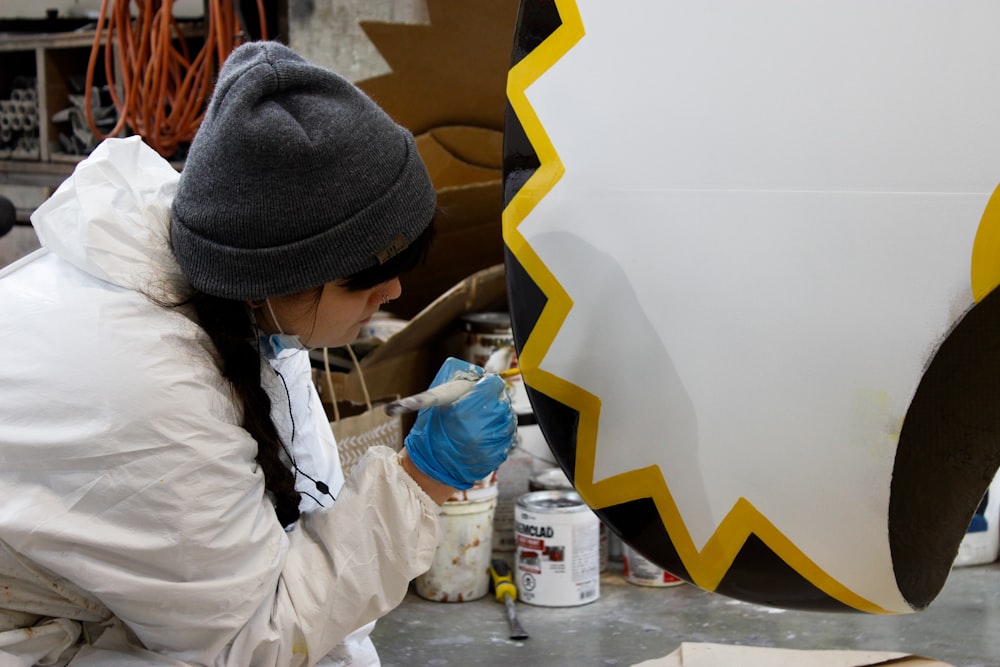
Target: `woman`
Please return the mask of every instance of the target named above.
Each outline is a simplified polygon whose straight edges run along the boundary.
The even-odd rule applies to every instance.
[[[420,261],[430,241],[435,194],[410,136],[349,82],[275,43],[250,43],[227,59],[181,175],[137,138],[104,141],[32,218],[44,249],[0,272],[0,664],[145,665],[378,665],[368,634],[375,620],[401,602],[410,580],[429,568],[439,536],[437,512],[445,498],[497,469],[512,441],[515,421],[499,377],[485,376],[470,394],[452,406],[422,411],[400,454],[373,447],[345,483],[325,413],[313,386],[306,347],[344,345],[381,305],[400,295],[399,275]],[[449,359],[433,382],[442,382],[470,365]]]

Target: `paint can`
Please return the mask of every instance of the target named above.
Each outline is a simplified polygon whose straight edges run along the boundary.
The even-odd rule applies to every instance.
[[[666,587],[675,586],[685,582],[661,568],[641,555],[627,543],[623,543],[624,578],[628,582],[636,585],[654,587]]]
[[[513,334],[510,315],[505,312],[475,312],[461,316],[461,322],[464,333],[464,340],[465,360],[483,367],[491,354],[502,347],[514,347]]]
[[[518,498],[516,506],[516,536],[517,540],[515,574],[520,600],[531,605],[553,607],[578,606],[598,600],[600,593],[599,555],[599,519],[576,492],[564,490],[531,491]]]
[[[530,491],[547,490],[574,490],[574,486],[561,468],[553,467],[536,473],[529,478],[528,484]],[[600,521],[599,532],[599,572],[605,572],[609,565],[611,536],[607,526]]]
[[[420,597],[428,600],[444,602],[460,602],[474,600],[485,596],[489,589],[489,569],[492,552],[493,519],[497,500],[498,490],[496,483],[477,485],[466,491],[459,492],[443,503],[441,514],[442,538],[436,550],[430,569],[415,579],[415,590]]]
[[[514,351],[508,368],[518,368],[518,360],[515,348],[510,315],[506,312],[479,312],[466,314],[460,318],[463,331],[463,343],[462,358],[483,368],[491,354],[502,348],[510,347]],[[520,375],[506,379],[513,409],[518,414],[531,413],[532,409]]]

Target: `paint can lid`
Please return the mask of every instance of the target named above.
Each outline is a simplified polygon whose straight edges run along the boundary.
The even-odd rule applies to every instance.
[[[518,497],[516,502],[517,506],[523,509],[536,512],[561,513],[577,512],[590,509],[576,491],[566,490],[543,490],[529,492]]]

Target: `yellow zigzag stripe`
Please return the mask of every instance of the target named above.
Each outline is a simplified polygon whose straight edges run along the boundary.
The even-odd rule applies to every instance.
[[[598,397],[539,367],[573,305],[572,300],[520,233],[518,227],[540,200],[555,186],[566,170],[526,96],[528,87],[584,37],[585,31],[575,0],[555,0],[562,23],[548,38],[510,70],[507,85],[508,98],[539,159],[540,166],[509,203],[503,213],[503,236],[506,244],[546,296],[547,302],[519,357],[522,374],[531,387],[579,411],[574,485],[591,508],[599,509],[646,497],[652,499],[677,551],[694,583],[707,590],[715,590],[750,534],[756,535],[786,563],[815,586],[831,597],[851,607],[870,613],[892,613],[854,593],[825,572],[799,549],[746,499],[739,499],[701,551],[697,551],[658,466],[630,471],[593,484],[598,426],[601,404]],[[1000,246],[1000,233],[995,238]]]
[[[974,242],[971,265],[971,281],[974,300],[977,304],[1000,284],[1000,186],[991,195],[984,212]]]

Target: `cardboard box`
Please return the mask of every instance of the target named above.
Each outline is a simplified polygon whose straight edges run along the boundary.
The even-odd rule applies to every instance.
[[[437,236],[424,267],[405,277],[403,295],[390,306],[393,313],[404,319],[412,318],[459,281],[477,271],[504,261],[501,219],[503,204],[502,171],[503,128],[506,109],[506,83],[519,4],[518,0],[470,0],[458,3],[445,0],[428,0],[429,25],[362,21],[361,26],[393,71],[387,74],[357,82],[386,112],[415,135],[418,149],[428,168],[438,196]]]
[[[479,270],[502,263],[504,258],[501,221],[503,201],[501,173],[502,135],[499,131],[468,126],[453,126],[429,131],[417,137],[417,145],[431,175],[437,194],[436,236],[425,264],[403,278],[403,295],[388,307],[396,315],[405,319],[413,317],[455,284]]]
[[[676,651],[662,658],[641,662],[632,667],[729,667],[733,665],[744,667],[872,667],[888,665],[903,667],[952,667],[946,663],[906,653],[856,650],[799,650],[763,647],[684,642]]]
[[[391,69],[390,73],[357,82],[391,117],[417,135],[442,126],[464,125],[502,130],[506,107],[506,81],[513,49],[517,16],[520,4],[518,0],[427,0],[429,24],[406,24],[365,20],[359,24]]]

